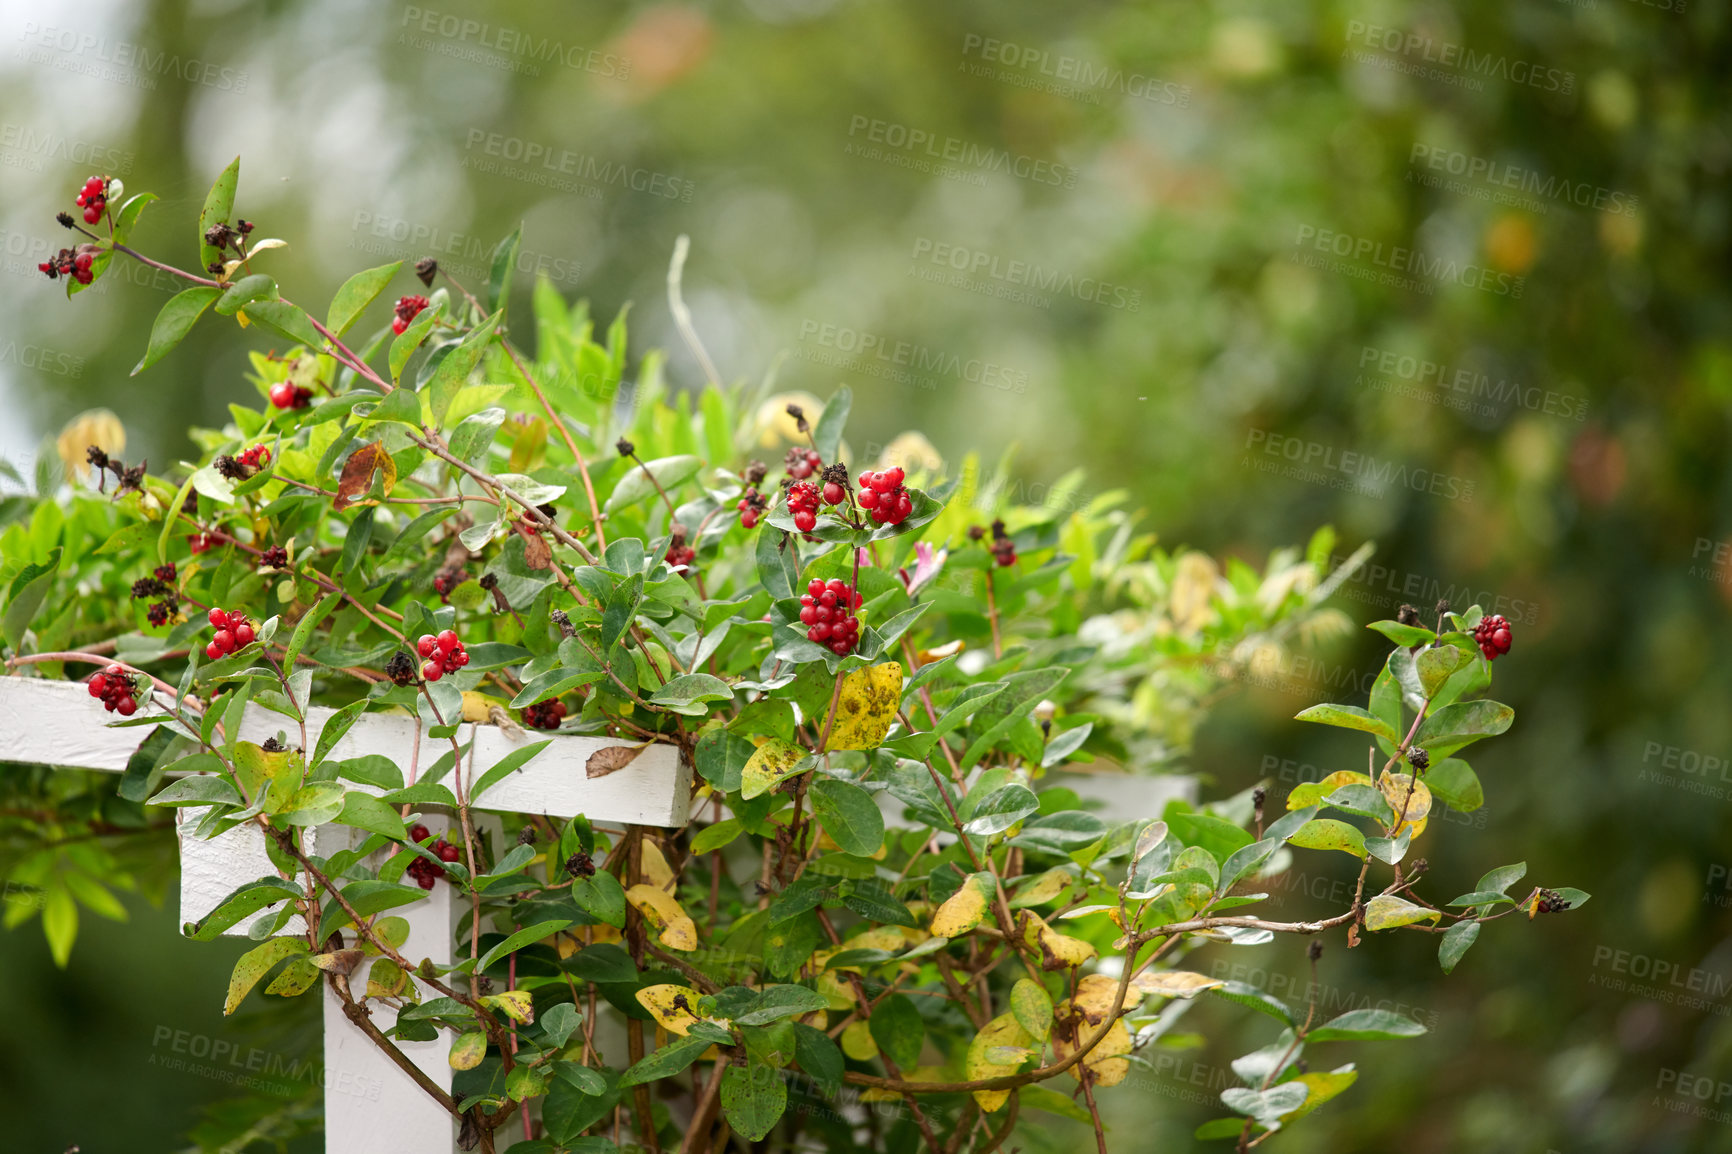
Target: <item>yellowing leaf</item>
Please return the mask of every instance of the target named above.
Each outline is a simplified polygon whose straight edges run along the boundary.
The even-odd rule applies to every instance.
[[[1041,984],[1029,978],[1022,978],[1013,985],[1010,997],[1011,1012],[1019,1024],[1037,1041],[1044,1041],[1050,1033],[1053,1017],[1053,1006],[1050,996]]]
[[[1423,832],[1432,804],[1432,795],[1425,783],[1408,774],[1393,775],[1385,770],[1378,784],[1396,817],[1401,818],[1405,807],[1405,816],[1389,835],[1398,838],[1404,828],[1412,827],[1415,839]]]
[[[1098,951],[1091,943],[1055,932],[1040,916],[1026,910],[1018,912],[1023,940],[1041,951],[1043,969],[1050,971],[1079,966],[1097,956]]]
[[[456,1070],[468,1070],[477,1067],[485,1057],[486,1047],[486,1034],[479,1031],[460,1034],[453,1042],[450,1049],[448,1059],[450,1066]]]
[[[1420,906],[1393,895],[1377,895],[1368,901],[1365,916],[1365,929],[1374,932],[1389,929],[1428,920],[1435,922],[1441,917],[1441,912]]]
[[[899,708],[904,670],[899,662],[887,662],[847,674],[843,679],[827,744],[825,750],[861,750],[875,748],[883,742]]]
[[[842,967],[838,969],[823,970],[818,974],[815,987],[818,993],[825,998],[829,1008],[841,1011],[851,1010],[855,1004],[851,984],[840,975],[842,970],[857,972],[856,967]],[[822,954],[838,951],[826,951],[814,956],[814,965],[822,966],[826,960]]]
[[[1293,1111],[1281,1117],[1282,1123],[1289,1123],[1305,1116],[1351,1086],[1357,1080],[1357,1072],[1354,1065],[1350,1063],[1333,1071],[1304,1073],[1290,1080],[1305,1084],[1310,1090],[1303,1104]]]
[[[1115,1086],[1128,1076],[1129,1062],[1124,1056],[1132,1050],[1132,1037],[1122,1019],[1114,1021],[1104,1037],[1070,1072],[1080,1083],[1085,1066],[1095,1077],[1098,1086]],[[1099,1026],[1086,1023],[1079,1014],[1074,1020],[1077,1032],[1067,1039],[1056,1029],[1052,1041],[1055,1057],[1060,1060],[1066,1058],[1082,1043],[1093,1037]],[[1062,1020],[1070,1006],[1062,1002],[1055,1012],[1055,1018]]]
[[[841,1047],[845,1055],[857,1061],[866,1061],[876,1057],[879,1051],[876,1043],[871,1034],[868,1020],[861,1019],[850,1023],[843,1031],[840,1038]]]
[[[396,464],[380,442],[371,442],[354,451],[345,462],[339,477],[337,495],[333,501],[333,509],[340,511],[352,505],[370,503],[360,499],[371,489],[375,471],[383,477],[382,491],[385,496],[389,496],[397,480]]]
[[[1167,997],[1190,998],[1201,992],[1223,986],[1225,981],[1189,971],[1145,971],[1132,978],[1132,985],[1147,994],[1153,994]]]
[[[1290,811],[1317,804],[1343,786],[1351,784],[1372,785],[1371,779],[1367,774],[1346,770],[1332,773],[1319,781],[1299,784],[1289,793],[1287,807]]]
[[[1009,902],[1011,909],[1047,905],[1069,890],[1074,875],[1062,867],[1057,867],[1036,876],[1021,886]]]
[[[408,976],[396,963],[387,958],[381,958],[373,963],[367,975],[366,997],[395,997],[401,995],[408,982]]]
[[[499,1010],[516,1023],[527,1024],[534,1022],[533,994],[526,990],[509,990],[497,994],[485,996],[479,1000],[486,1006]]]
[[[675,887],[675,876],[661,848],[653,839],[646,838],[641,841],[641,855],[640,866],[641,872],[647,882],[671,894]]]
[[[1356,827],[1336,819],[1318,818],[1307,822],[1288,837],[1288,843],[1297,847],[1324,850],[1339,850],[1363,859],[1367,854],[1363,835]]]
[[[701,1020],[695,1013],[695,1008],[702,995],[693,988],[675,984],[660,984],[645,987],[637,991],[635,996],[640,1005],[654,1015],[659,1025],[674,1034],[684,1037],[691,1027]]]
[[[1080,1015],[1091,1026],[1097,1026],[1110,1015],[1114,1016],[1126,1004],[1118,998],[1119,979],[1099,973],[1085,976],[1077,984],[1076,992],[1070,1000],[1073,1012]],[[1130,986],[1126,993],[1127,999],[1141,1000],[1141,992]]]
[[[491,697],[473,690],[462,692],[463,710],[463,721],[473,723],[487,723],[491,721],[490,710],[496,706],[502,707],[507,703],[499,698]]]
[[[653,885],[638,882],[627,890],[625,895],[627,900],[659,934],[661,944],[668,948],[685,951],[698,949],[698,940],[693,922],[676,900],[669,894]]]
[[[275,937],[243,954],[234,967],[224,1009],[224,1016],[231,1015],[265,973],[280,961],[293,956],[304,956],[309,952],[306,943],[300,939],[288,937]]]
[[[980,873],[969,876],[960,888],[940,905],[933,918],[930,930],[934,936],[948,938],[958,937],[971,931],[980,924],[986,914],[992,883],[990,874]]]
[[[1005,1013],[989,1021],[970,1042],[966,1059],[966,1077],[971,1081],[1016,1073],[1021,1061],[1007,1064],[991,1062],[991,1057],[1001,1053],[1003,1047],[1025,1048],[1034,1046],[1037,1042],[1024,1028],[1013,1013]],[[1001,1108],[1008,1098],[1010,1090],[978,1090],[973,1092],[977,1103],[983,1111],[993,1112]]]
[[[796,772],[796,768],[807,756],[806,750],[792,742],[772,737],[759,746],[741,769],[741,794],[743,799],[750,800],[765,793]]]
[[[1219,571],[1213,559],[1199,552],[1187,552],[1177,561],[1169,595],[1169,610],[1174,628],[1180,634],[1192,634],[1199,630],[1211,620],[1213,615],[1211,604],[1219,577]]]

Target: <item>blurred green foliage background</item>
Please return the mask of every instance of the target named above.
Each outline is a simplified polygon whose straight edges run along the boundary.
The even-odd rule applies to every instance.
[[[541,271],[604,318],[631,301],[634,349],[667,347],[676,381],[702,380],[668,317],[663,279],[676,235],[693,237],[685,292],[722,374],[826,394],[840,381],[854,387],[857,452],[919,427],[948,459],[1015,446],[1029,496],[1081,463],[1087,492],[1128,487],[1163,540],[1251,560],[1333,522],[1344,553],[1375,539],[1375,567],[1336,601],[1361,622],[1444,597],[1502,610],[1516,625],[1516,648],[1498,677],[1518,726],[1476,761],[1489,798],[1481,813],[1434,825],[1425,850],[1442,891],[1524,857],[1534,883],[1581,885],[1595,900],[1569,917],[1496,923],[1448,980],[1420,940],[1332,946],[1321,964],[1328,997],[1409,1010],[1433,1028],[1424,1041],[1363,1051],[1359,1086],[1273,1148],[1291,1151],[1704,1151],[1732,1149],[1732,744],[1727,406],[1732,397],[1728,168],[1732,161],[1732,20],[1721,5],[1681,0],[1213,0],[1194,4],[753,0],[714,4],[436,0],[437,7],[310,0],[15,0],[0,6],[0,453],[22,466],[72,413],[106,404],[126,422],[130,459],[176,460],[189,423],[220,423],[258,337],[205,325],[156,371],[129,378],[167,284],[113,275],[71,305],[34,268],[65,241],[52,219],[93,171],[163,195],[135,237],[139,248],[190,262],[195,208],[221,165],[242,155],[241,213],[291,246],[271,259],[288,296],[322,301],[354,268],[429,254],[477,282],[494,241],[525,220],[524,280]],[[0,1065],[10,1150],[167,1151],[233,1086],[174,1066],[176,1031],[291,1056],[317,1055],[315,1020],[219,1017],[221,980],[240,946],[178,942],[168,903],[135,902],[128,925],[89,923],[68,972],[54,971],[36,924],[0,937]],[[1287,719],[1308,701],[1364,691],[1382,641],[1369,633],[1261,677],[1214,712],[1190,759],[1208,797],[1353,767],[1354,742]],[[1115,1150],[1189,1150],[1235,1055],[1266,1041],[1263,1019],[1208,1004],[1187,1018],[1199,1045],[1164,1052],[1161,1071],[1106,1097]],[[1302,942],[1197,954],[1192,965],[1303,998]],[[1344,863],[1278,894],[1291,917],[1341,904]],[[1018,1136],[1025,1148],[1070,1149],[1085,1136],[1052,1129]]]

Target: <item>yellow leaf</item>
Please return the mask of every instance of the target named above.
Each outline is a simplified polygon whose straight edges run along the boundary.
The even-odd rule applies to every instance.
[[[1372,785],[1369,775],[1353,771],[1344,770],[1335,772],[1315,783],[1301,783],[1289,793],[1287,804],[1289,811],[1317,804],[1343,786],[1350,784]]]
[[[369,499],[363,499],[371,490],[374,474],[378,473],[382,479],[382,494],[388,498],[397,480],[397,469],[394,461],[381,442],[375,441],[364,445],[354,451],[346,460],[339,475],[337,494],[333,501],[333,509],[340,511],[353,505],[374,503]]]
[[[534,1022],[534,1010],[532,994],[526,990],[508,990],[498,994],[486,996],[480,999],[483,1004],[499,1010],[515,1022],[522,1024],[529,1024]]]
[[[1118,999],[1118,978],[1098,973],[1085,976],[1078,982],[1076,992],[1070,1000],[1073,1011],[1081,1015],[1090,1026],[1097,1026],[1110,1015],[1114,1015],[1126,1004]],[[1130,987],[1125,997],[1130,998],[1135,987]],[[1141,992],[1136,991],[1135,1000],[1140,1002]]]
[[[825,998],[829,1008],[841,1011],[851,1010],[855,1004],[851,986],[840,974],[837,970],[823,970],[817,975],[816,991]],[[826,960],[819,955],[814,955],[814,965],[822,966]],[[855,970],[853,966],[842,969]],[[833,950],[823,953],[833,953],[839,951]]]
[[[368,973],[366,988],[366,997],[396,997],[402,993],[408,981],[408,977],[398,965],[389,959],[381,958],[373,963]]]
[[[56,448],[68,476],[87,477],[91,472],[87,451],[94,445],[112,457],[119,457],[126,449],[126,433],[119,419],[112,411],[105,408],[85,410],[67,422],[58,436]]]
[[[1372,897],[1367,904],[1364,921],[1365,928],[1372,932],[1395,928],[1427,920],[1435,922],[1442,917],[1441,912],[1409,902],[1393,895],[1379,895]]]
[[[779,738],[771,738],[759,746],[742,768],[742,799],[750,800],[767,792],[783,780],[793,775],[802,761],[807,759],[807,750],[793,743]]]
[[[1073,877],[1072,873],[1061,866],[1036,876],[1021,886],[1009,902],[1011,909],[1047,905],[1069,890]]]
[[[1288,1080],[1301,1082],[1308,1087],[1309,1092],[1304,1102],[1296,1109],[1281,1117],[1283,1123],[1291,1122],[1305,1116],[1351,1086],[1357,1080],[1357,1073],[1354,1065],[1350,1063],[1331,1072],[1313,1072],[1302,1074]]]
[[[675,876],[661,848],[653,839],[645,838],[641,843],[641,855],[640,866],[641,872],[647,882],[671,894],[675,887]]]
[[[694,923],[675,899],[669,894],[653,885],[639,882],[625,891],[626,899],[659,934],[661,944],[668,948],[685,951],[698,949],[698,940]]]
[[[1016,1073],[1021,1063],[996,1063],[990,1060],[1007,1047],[1020,1049],[1036,1046],[1037,1042],[1024,1028],[1013,1013],[1005,1013],[989,1021],[970,1042],[966,1059],[966,1077],[971,1081]],[[982,1111],[993,1112],[1001,1108],[1008,1098],[1010,1090],[976,1090],[973,1095]]]
[[[1378,787],[1383,793],[1393,812],[1398,818],[1402,817],[1405,804],[1405,819],[1398,822],[1390,837],[1399,837],[1403,829],[1412,827],[1414,839],[1423,833],[1432,803],[1432,795],[1425,783],[1408,774],[1393,775],[1386,771],[1382,774]]]
[[[940,905],[933,918],[930,930],[935,937],[953,938],[968,933],[982,922],[988,907],[988,897],[992,883],[989,874],[979,873],[966,878],[962,886]]]
[[[486,1035],[478,1030],[459,1035],[452,1043],[448,1060],[451,1067],[457,1070],[468,1070],[477,1067],[483,1060],[486,1050]]]
[[[1080,1082],[1085,1067],[1093,1074],[1097,1085],[1112,1086],[1121,1083],[1128,1074],[1129,1062],[1124,1056],[1132,1050],[1132,1039],[1123,1021],[1115,1020],[1104,1037],[1070,1072]],[[1091,1024],[1066,1000],[1055,1009],[1055,1026],[1052,1043],[1056,1060],[1064,1060],[1099,1029],[1098,1023]]]
[[[1091,943],[1055,932],[1040,916],[1025,910],[1018,914],[1024,941],[1038,948],[1042,954],[1044,970],[1052,971],[1079,966],[1097,956],[1098,951]]]
[[[875,1058],[879,1053],[877,1045],[870,1032],[869,1023],[862,1018],[851,1023],[842,1032],[840,1042],[842,1050],[848,1057],[858,1061],[866,1061]]]
[[[835,715],[825,750],[861,750],[875,748],[883,742],[895,717],[901,698],[903,672],[901,664],[893,661],[858,670],[845,676],[836,702]]]
[[[490,719],[490,708],[494,706],[502,706],[506,704],[502,699],[488,696],[474,690],[469,690],[462,693],[463,709],[463,721],[473,723],[488,723]]]
[[[1169,611],[1175,630],[1182,635],[1195,633],[1210,621],[1213,615],[1211,604],[1219,577],[1219,570],[1213,559],[1199,552],[1188,552],[1181,556],[1176,564],[1169,596]]]
[[[684,1037],[691,1027],[701,1020],[695,1013],[696,1004],[702,995],[694,988],[673,984],[660,984],[645,987],[637,991],[635,996],[640,1005],[654,1015],[659,1025],[674,1034]]]
[[[1132,978],[1132,985],[1145,993],[1167,997],[1192,998],[1198,993],[1223,986],[1225,981],[1189,971],[1145,971]]]

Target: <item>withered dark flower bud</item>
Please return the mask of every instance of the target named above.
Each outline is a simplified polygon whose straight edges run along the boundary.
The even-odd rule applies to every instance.
[[[248,475],[246,468],[234,457],[226,454],[217,456],[213,461],[212,465],[220,475],[229,480],[242,480]]]
[[[1324,949],[1322,941],[1314,939],[1309,945],[1307,951],[1307,955],[1310,961],[1315,962],[1320,959]]]
[[[255,229],[255,223],[245,219],[238,219],[236,227],[239,233],[243,235],[248,235]]]
[[[1438,616],[1442,616],[1450,611],[1450,602],[1446,599],[1440,599],[1436,604],[1435,610]]]
[[[56,220],[64,227],[70,229],[75,226],[74,218],[68,213],[63,211],[56,214]]]
[[[226,267],[225,263],[220,260],[216,260],[209,263],[206,267],[206,271],[213,275],[219,277],[224,274]]]
[[[759,485],[764,479],[767,474],[767,467],[763,461],[753,460],[747,464],[743,477],[746,484],[753,487]]]
[[[105,451],[98,446],[92,445],[87,448],[86,457],[87,463],[94,469],[99,471],[106,470],[110,467],[110,460]]]
[[[213,225],[204,232],[203,239],[206,245],[220,250],[226,248],[234,237],[234,230],[225,223],[220,222]]]
[[[568,638],[575,636],[576,630],[568,615],[561,609],[555,608],[550,611],[550,618],[560,630],[563,637]]]
[[[393,683],[401,687],[405,687],[414,684],[417,673],[416,663],[406,650],[397,650],[384,667],[384,671]]]
[[[979,541],[983,539],[986,533],[986,529],[978,525],[974,525],[969,527],[967,535],[971,541]]]
[[[1421,621],[1417,609],[1409,604],[1402,604],[1398,610],[1397,619],[1400,624],[1417,627],[1421,625]]]
[[[263,751],[273,753],[286,751],[287,746],[274,735],[265,741],[261,747]]]
[[[596,872],[595,866],[589,854],[580,850],[570,856],[565,863],[565,870],[574,877],[583,878],[593,877]]]
[[[635,445],[627,439],[623,437],[616,442],[616,449],[621,457],[629,457],[635,454]]]
[[[431,287],[434,280],[439,270],[439,266],[434,258],[424,257],[416,262],[414,269],[416,275],[426,287]]]
[[[538,839],[537,831],[531,826],[525,826],[519,833],[517,840],[519,845],[534,845]]]

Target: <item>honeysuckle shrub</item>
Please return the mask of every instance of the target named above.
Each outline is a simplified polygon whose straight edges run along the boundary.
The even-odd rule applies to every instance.
[[[992,1151],[1039,1111],[1085,1122],[1106,1150],[1099,1098],[1125,1085],[1192,998],[1218,997],[1270,1018],[1268,1044],[1232,1063],[1240,1081],[1199,1135],[1254,1146],[1345,1091],[1358,1072],[1330,1042],[1405,1039],[1425,1031],[1407,1016],[1365,1008],[1332,1017],[1181,966],[1192,948],[1300,937],[1315,970],[1322,940],[1433,933],[1447,973],[1490,920],[1570,909],[1585,893],[1517,886],[1524,866],[1492,868],[1473,891],[1441,905],[1419,895],[1418,844],[1436,804],[1477,808],[1483,790],[1460,750],[1509,728],[1513,711],[1485,696],[1510,631],[1475,608],[1373,623],[1392,646],[1365,706],[1322,703],[1298,717],[1344,729],[1339,772],[1290,791],[1284,812],[1265,812],[1262,790],[1200,807],[1172,800],[1159,812],[1093,812],[1054,774],[1082,762],[1134,771],[1170,764],[1213,694],[1281,647],[1339,630],[1328,530],[1255,570],[1157,546],[1116,492],[1082,498],[1074,476],[1037,504],[1015,502],[1006,464],[989,477],[971,456],[951,475],[917,434],[868,462],[848,446],[849,390],[817,403],[746,386],[671,389],[655,352],[630,367],[623,314],[602,332],[543,281],[513,301],[518,233],[500,243],[487,285],[459,285],[430,262],[357,272],[322,310],[291,304],[270,272],[271,248],[235,210],[238,161],[217,180],[197,221],[197,263],[161,312],[139,370],[164,362],[197,322],[266,334],[222,429],[194,430],[199,459],[157,469],[124,460],[124,431],[109,413],[76,419],[39,463],[34,493],[5,499],[3,640],[13,677],[79,679],[141,743],[119,777],[23,766],[6,772],[5,856],[9,927],[36,914],[63,964],[83,909],[124,917],[115,889],[161,894],[170,875],[169,809],[180,806],[200,838],[255,825],[276,867],[183,931],[204,940],[259,914],[224,1001],[313,996],[322,984],[405,1070],[401,1041],[447,1042],[455,1089],[425,1088],[455,1118],[465,1149],[719,1151],[734,1134],[761,1149]],[[690,823],[671,830],[509,814],[483,822],[474,805],[560,733],[616,738],[596,775],[650,742],[671,745],[695,769]],[[133,252],[126,238],[150,199],[105,180],[81,193],[84,241],[43,268],[74,294]],[[1298,854],[1345,854],[1359,862],[1352,903],[1318,921],[1272,921],[1254,909]],[[414,716],[439,757],[336,759],[336,738],[368,711]],[[445,884],[462,907],[454,965],[432,965],[399,912]],[[468,779],[451,774],[477,724],[506,728],[516,751]],[[246,713],[270,713],[279,735],[261,745],[236,739]],[[350,849],[317,854],[309,830],[334,824],[354,830]],[[340,709],[310,749],[301,723],[314,703]],[[670,306],[706,368],[677,291],[683,243],[670,276]]]

